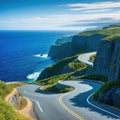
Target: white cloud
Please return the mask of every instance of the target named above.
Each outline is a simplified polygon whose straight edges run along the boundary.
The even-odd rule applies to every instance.
[[[0,28],[3,28],[1,27],[3,24],[5,28],[6,25],[6,27],[14,29],[14,28],[19,29],[32,29],[49,30],[51,29],[56,30],[54,29],[65,30],[82,30],[87,28],[87,26],[89,23],[93,23],[94,21],[100,23],[104,23],[108,22],[108,23],[112,21],[113,22],[119,22],[120,20],[120,13],[118,10],[117,12],[101,13],[92,13],[82,14],[67,14],[51,15],[44,17],[38,17],[28,18],[14,19],[14,18],[8,21],[8,20],[1,21],[0,19]],[[78,24],[78,26],[68,26],[70,25],[74,25]],[[90,27],[95,27],[96,26],[92,26]],[[81,25],[84,24],[84,26]],[[89,27],[91,26],[88,26]]]
[[[95,2],[97,3],[93,3],[87,4],[89,3],[82,3],[70,4],[62,5],[68,7],[70,10],[75,11],[86,11],[90,12],[94,11],[98,12],[96,11],[105,11],[106,10],[107,11],[112,10],[116,8],[119,8],[120,6],[120,2]]]

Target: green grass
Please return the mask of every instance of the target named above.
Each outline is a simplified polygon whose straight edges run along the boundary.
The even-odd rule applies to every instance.
[[[66,59],[61,60],[58,62],[44,69],[45,72],[46,70],[47,75],[44,76],[43,79],[46,78],[58,75],[60,75],[64,67],[70,63],[71,62],[75,60],[76,60],[79,55],[75,55],[75,56],[64,58]]]
[[[18,110],[22,110],[27,104],[27,100],[23,97],[21,99],[20,105],[18,106]]]
[[[6,83],[0,81],[0,120],[32,120],[30,119],[29,119],[23,116],[16,112],[12,106],[7,102],[5,101],[5,97],[10,93],[11,93],[14,88],[23,84],[23,83],[10,84],[6,84]],[[23,100],[22,101],[20,107],[20,109],[24,107],[26,103],[25,99]]]
[[[94,62],[96,55],[97,54],[92,54],[94,55],[91,55],[89,59],[90,59],[91,62]]]
[[[66,86],[62,88],[57,88],[56,85],[51,85],[53,86],[43,86],[45,87],[41,89],[44,91],[58,93],[63,93],[73,91],[75,89],[72,87],[66,87]]]
[[[81,79],[87,79],[100,81],[105,82],[107,82],[108,78],[106,76],[93,74],[88,74],[81,76]]]
[[[118,27],[114,27],[112,28],[108,28],[100,30],[91,30],[82,32],[76,35],[77,36],[89,36],[97,34],[110,35],[116,34],[120,33],[120,28]]]
[[[6,94],[7,96],[15,87],[25,84],[23,83],[17,83],[11,84],[7,84],[4,82],[0,81],[0,96],[1,98],[5,98]]]
[[[97,99],[99,95],[100,92],[104,92],[108,91],[111,87],[120,88],[120,80],[113,80],[115,81],[110,81],[102,85],[99,90],[96,91],[93,97],[95,98],[93,99]]]
[[[103,39],[104,40],[109,41],[118,40],[119,39],[120,41],[120,34],[115,34],[110,36],[109,36]]]
[[[29,119],[23,116],[16,112],[15,111],[13,107],[8,103],[5,101],[1,99],[0,102],[0,120],[32,120],[30,119]]]
[[[71,73],[68,73],[60,75],[50,77],[45,79],[39,80],[33,83],[37,84],[48,85],[52,85],[56,83],[61,80],[65,80],[69,78],[68,77],[72,74]]]
[[[74,62],[69,63],[69,66],[73,71],[85,69],[87,67],[85,63],[80,62],[76,61],[72,61]]]

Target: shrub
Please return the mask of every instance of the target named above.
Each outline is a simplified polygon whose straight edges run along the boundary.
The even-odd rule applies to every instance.
[[[94,62],[96,55],[97,54],[92,54],[94,55],[91,55],[89,59],[90,59],[91,62]]]
[[[106,76],[94,74],[89,74],[81,76],[81,79],[85,79],[96,80],[101,80],[99,81],[107,82],[108,78]]]
[[[87,67],[85,63],[76,61],[72,61],[74,62],[69,63],[69,66],[73,71],[85,69]]]

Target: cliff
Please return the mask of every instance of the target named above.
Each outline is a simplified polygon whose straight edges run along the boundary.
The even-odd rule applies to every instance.
[[[80,53],[89,52],[97,51],[98,47],[99,44],[102,39],[108,36],[113,34],[120,33],[120,29],[119,27],[115,27],[111,28],[112,27],[108,28],[110,27],[99,30],[95,30],[85,31],[73,36],[74,37],[64,37],[60,39],[57,40],[54,45],[51,46],[48,56],[52,58],[53,59],[60,59],[70,56]]]
[[[115,34],[117,35],[113,35],[108,37],[101,41],[99,46],[95,61],[94,60],[94,65],[93,69],[95,74],[101,74],[107,76],[109,80],[116,80],[120,78],[120,51],[119,53],[120,49],[120,34]]]
[[[66,57],[71,56],[72,52],[72,46],[71,42],[72,40],[72,36],[68,37],[63,37],[56,40],[55,44],[52,45],[49,51],[48,56],[52,58],[53,59],[61,59]]]

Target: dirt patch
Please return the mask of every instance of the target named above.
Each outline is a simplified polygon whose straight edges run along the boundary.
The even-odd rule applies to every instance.
[[[26,99],[27,101],[27,105],[21,110],[14,109],[17,111],[17,112],[29,118],[33,118],[31,119],[36,120],[37,119],[35,114],[33,110],[33,104],[30,100]],[[10,96],[14,95],[16,93],[17,89],[15,88],[11,93],[6,96],[5,100],[9,102],[9,100]]]

